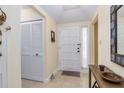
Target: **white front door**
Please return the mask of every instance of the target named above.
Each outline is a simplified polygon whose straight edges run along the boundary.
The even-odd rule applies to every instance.
[[[41,21],[32,21],[34,22],[30,22],[22,23],[22,78],[30,79],[39,81],[43,81],[44,77],[44,67],[43,56],[44,58],[43,53],[43,22]]]
[[[1,33],[3,32],[1,30],[0,41],[0,88],[7,87],[7,63],[6,61],[7,57],[6,56],[7,52],[6,54],[7,50],[6,52],[7,48],[7,40],[6,36],[7,38],[6,32]]]
[[[80,51],[81,45],[80,38],[81,28],[76,26],[75,27],[73,26],[69,26],[71,27],[66,27],[60,28],[59,33],[59,54],[60,68],[61,70],[70,71],[80,71],[81,69],[81,57],[80,59],[81,55]]]

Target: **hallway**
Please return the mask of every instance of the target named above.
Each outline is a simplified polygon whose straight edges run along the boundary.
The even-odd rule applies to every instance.
[[[80,77],[69,76],[63,75],[62,76],[61,71],[59,71],[57,75],[56,74],[55,79],[52,80],[48,83],[42,83],[37,81],[33,81],[24,79],[22,79],[22,87],[25,88],[88,88],[88,82],[87,84],[88,80],[88,71],[82,71]]]
[[[73,6],[67,5],[61,5],[57,6],[45,5],[47,6],[41,5],[36,7],[27,5],[28,6],[22,6],[21,9],[21,23],[22,35],[21,39],[22,43],[21,50],[21,78],[23,78],[22,83],[22,87],[88,87],[88,74],[85,73],[85,70],[83,73],[82,68],[88,69],[88,65],[91,61],[90,59],[91,57],[90,55],[91,51],[87,49],[91,48],[90,47],[90,21],[92,18],[97,8],[97,6],[92,6],[72,5]],[[81,75],[80,79],[79,77],[65,76],[61,75],[61,71],[60,73],[59,71],[55,79],[45,84],[35,81],[41,81],[43,82],[48,81],[56,69],[58,69],[62,71],[71,71],[78,72],[82,71]],[[58,15],[62,17],[60,18],[67,17],[67,20],[66,18],[58,20],[55,18],[59,18],[56,16]],[[37,7],[44,10],[42,11],[36,12]],[[52,12],[51,13],[49,9],[56,10],[56,13]],[[61,13],[66,13],[66,11],[68,15],[61,15]],[[88,15],[81,13],[84,12],[87,11]],[[62,9],[60,12],[58,8]],[[75,17],[71,16],[70,15],[75,15]],[[46,25],[47,20],[49,20],[47,24]],[[46,42],[47,38],[49,40]],[[54,16],[50,16],[53,15],[54,13]],[[72,11],[71,13],[69,12]],[[78,11],[83,11],[81,12]],[[83,14],[83,19],[82,17]]]
[[[0,7],[0,61],[0,88],[89,88],[103,88],[124,87],[124,44],[123,40],[124,32],[124,5],[113,5],[109,6],[95,5],[29,5],[9,6],[5,5]],[[64,72],[69,75],[63,75]],[[73,75],[78,75],[74,77]],[[113,84],[117,82],[118,84]],[[72,76],[68,76],[71,74]],[[11,12],[14,11],[14,13]]]

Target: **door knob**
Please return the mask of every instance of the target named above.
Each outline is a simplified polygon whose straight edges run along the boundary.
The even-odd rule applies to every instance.
[[[76,51],[79,52],[81,51]]]
[[[37,56],[40,54],[36,53],[36,57]]]

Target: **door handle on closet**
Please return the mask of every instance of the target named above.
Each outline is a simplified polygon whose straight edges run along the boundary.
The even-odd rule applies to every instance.
[[[34,55],[39,56],[39,54],[37,53]]]
[[[81,51],[78,50],[77,52],[79,53]]]

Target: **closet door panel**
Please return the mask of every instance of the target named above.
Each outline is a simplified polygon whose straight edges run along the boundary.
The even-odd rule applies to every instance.
[[[31,57],[30,59],[31,56],[26,56],[22,55],[22,68],[21,66],[22,74],[22,78],[26,78],[27,76],[31,76],[29,72],[30,72],[32,68],[31,67],[31,63],[30,65],[31,61]]]
[[[25,55],[31,55],[32,51],[31,42],[32,38],[31,40],[31,33],[30,24],[23,24],[21,28],[22,28],[22,54]]]
[[[22,70],[22,78],[34,80],[41,81],[43,80],[43,74],[42,65],[43,67],[42,59],[39,55],[39,57],[31,56],[22,56],[22,62],[23,60],[22,65],[23,65]]]
[[[31,60],[33,61],[30,62],[31,66],[31,68],[34,68],[30,70],[32,71],[30,71],[32,76],[33,81],[34,80],[37,80],[42,81],[43,79],[43,68],[42,70],[43,66],[42,68],[43,64],[42,61],[42,57],[38,56],[38,57],[33,56],[32,58],[31,56]]]
[[[42,23],[41,22],[39,23],[33,23],[32,26],[32,51],[34,55],[38,53],[40,55],[42,55]]]

